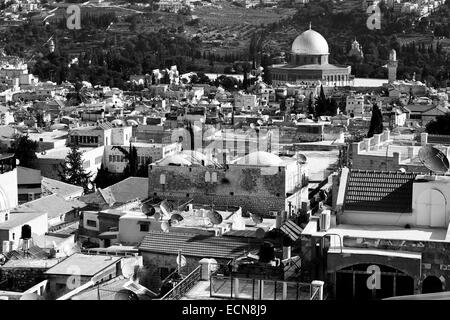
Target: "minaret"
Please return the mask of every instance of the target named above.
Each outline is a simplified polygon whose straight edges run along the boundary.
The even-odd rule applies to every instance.
[[[396,53],[395,49],[392,49],[390,52],[389,57],[389,61],[387,66],[388,68],[388,83],[392,83],[392,82],[396,81],[396,76],[398,64],[398,60],[396,58]]]

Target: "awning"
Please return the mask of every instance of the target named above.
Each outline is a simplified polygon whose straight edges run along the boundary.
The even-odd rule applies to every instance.
[[[117,231],[109,231],[101,233],[98,237],[102,239],[117,239],[119,234],[119,232]]]

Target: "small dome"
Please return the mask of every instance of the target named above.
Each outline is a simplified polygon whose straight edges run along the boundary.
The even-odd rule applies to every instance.
[[[250,165],[271,166],[278,166],[282,165],[283,161],[281,158],[274,154],[262,151],[256,151],[258,152],[253,152],[245,156],[240,158],[235,161],[235,164],[246,165]]]
[[[322,55],[329,54],[329,48],[327,42],[323,36],[319,33],[311,29],[309,29],[298,36],[294,41],[292,45],[292,53],[296,54],[309,55]]]

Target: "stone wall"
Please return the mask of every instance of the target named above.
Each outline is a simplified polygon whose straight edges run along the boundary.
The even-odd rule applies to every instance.
[[[0,282],[7,281],[1,286],[2,290],[22,292],[27,290],[42,281],[46,279],[46,275],[43,273],[48,269],[44,268],[0,268]]]
[[[286,185],[285,167],[269,167],[263,168],[254,166],[230,165],[228,170],[200,166],[196,167],[154,166],[149,170],[149,197],[157,196],[173,200],[184,201],[193,198],[196,203],[236,206],[242,206],[244,215],[247,211],[255,213],[266,215],[271,211],[281,211],[285,209]],[[205,175],[212,176],[217,174],[217,179],[206,181]],[[161,184],[161,175],[165,176],[165,184]]]

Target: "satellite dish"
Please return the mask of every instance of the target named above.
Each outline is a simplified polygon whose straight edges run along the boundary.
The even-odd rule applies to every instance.
[[[133,277],[133,276],[135,272],[135,265],[133,265],[129,263],[124,263],[126,264],[122,265],[122,274],[125,278],[129,279],[129,278]]]
[[[89,190],[92,190],[93,188],[93,184],[92,183],[88,183],[87,187],[88,187]]]
[[[250,123],[250,128],[253,129],[255,128],[255,124],[254,123]]]
[[[264,229],[260,228],[258,228],[255,232],[255,234],[256,238],[261,239],[263,239],[265,235],[265,233]]]
[[[256,225],[263,222],[263,218],[259,215],[253,214],[251,214],[251,217],[253,221]]]
[[[399,168],[398,171],[402,173],[406,173],[406,172],[405,168],[401,167],[403,168]]]
[[[176,213],[174,214],[172,214],[171,219],[171,221],[174,221],[179,222],[183,220],[184,219],[180,214]]]
[[[423,165],[433,172],[440,172],[444,173],[448,171],[450,166],[447,158],[444,153],[437,149],[429,145],[422,147],[419,151],[419,158]]]
[[[259,119],[258,121],[257,119],[257,123],[260,125],[263,125],[263,121]]]
[[[163,232],[169,232],[169,222],[167,221],[165,221],[161,223],[161,228]]]
[[[114,297],[114,300],[127,300],[125,301],[135,300],[133,301],[139,300],[137,295],[133,292],[130,290],[126,289],[122,289],[116,293]]]
[[[154,216],[156,212],[155,208],[151,205],[147,203],[144,203],[141,209],[144,214],[148,216]]]
[[[213,210],[208,213],[208,217],[213,225],[217,225],[221,223],[222,223],[223,219],[221,215],[216,211]]]
[[[307,159],[305,155],[301,154],[297,154],[297,157],[298,161],[302,163],[306,163],[307,161]]]
[[[160,204],[161,212],[165,215],[169,215],[171,211],[172,211],[170,206],[168,202],[165,200]]]
[[[179,255],[176,259],[176,263],[181,267],[182,267],[186,266],[187,262],[186,258],[183,255]]]

